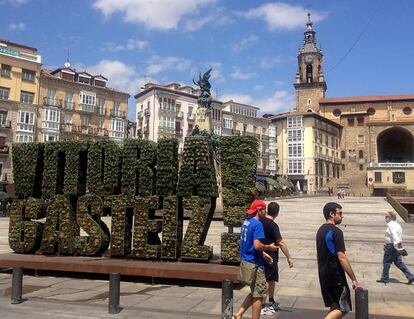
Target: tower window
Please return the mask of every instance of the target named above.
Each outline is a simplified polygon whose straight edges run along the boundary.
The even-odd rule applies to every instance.
[[[367,114],[371,116],[375,115],[376,111],[375,108],[370,107],[370,108],[367,109]]]
[[[341,110],[337,108],[338,109],[334,109],[333,111],[333,115],[336,117],[339,117],[341,114]]]
[[[312,77],[313,71],[312,64],[311,66],[310,64],[306,66],[306,75],[307,83],[312,83],[313,81],[312,82],[313,75]]]
[[[362,159],[364,158],[364,154],[363,150],[359,150],[359,158]]]
[[[406,115],[410,115],[412,112],[412,111],[411,107],[406,107],[403,109],[403,113]]]

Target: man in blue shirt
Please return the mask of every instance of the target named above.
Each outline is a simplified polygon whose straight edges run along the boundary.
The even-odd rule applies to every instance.
[[[263,300],[267,293],[267,288],[264,270],[265,262],[272,263],[272,258],[263,251],[275,251],[279,248],[273,243],[266,245],[261,242],[265,239],[263,225],[259,220],[266,215],[266,203],[260,200],[254,200],[250,208],[247,212],[247,217],[241,228],[240,247],[241,254],[240,277],[241,282],[250,286],[251,291],[246,297],[237,313],[232,319],[240,319],[248,308],[252,305],[252,319],[259,319]]]

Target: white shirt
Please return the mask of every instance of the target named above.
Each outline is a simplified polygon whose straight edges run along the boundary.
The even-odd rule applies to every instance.
[[[387,244],[394,244],[394,246],[402,242],[402,228],[396,221],[392,220],[388,222],[386,232],[384,237]]]

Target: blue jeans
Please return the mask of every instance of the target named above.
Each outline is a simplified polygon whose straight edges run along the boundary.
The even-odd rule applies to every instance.
[[[387,282],[389,281],[389,271],[392,263],[394,263],[396,267],[400,269],[404,274],[407,278],[409,280],[413,279],[414,275],[409,271],[407,267],[402,260],[402,258],[394,247],[393,244],[387,244],[384,246],[383,269],[381,279]]]

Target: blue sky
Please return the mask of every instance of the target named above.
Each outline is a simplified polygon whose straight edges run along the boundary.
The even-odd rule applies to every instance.
[[[413,94],[414,47],[413,24],[414,1],[408,0],[286,1],[228,0],[13,0],[0,0],[0,9],[2,13],[0,38],[38,47],[45,68],[59,67],[65,62],[68,48],[70,53],[70,61],[75,68],[102,74],[109,78],[111,86],[136,94],[147,80],[159,83],[175,82],[191,84],[191,78],[213,66],[212,86],[214,94],[221,100],[232,99],[261,107],[263,111],[274,113],[281,112],[293,107],[295,99],[293,85],[297,65],[296,56],[302,42],[307,10],[311,11],[318,42],[325,54],[324,69],[328,88],[327,97],[397,94]],[[134,118],[134,99],[130,98],[130,119]]]

